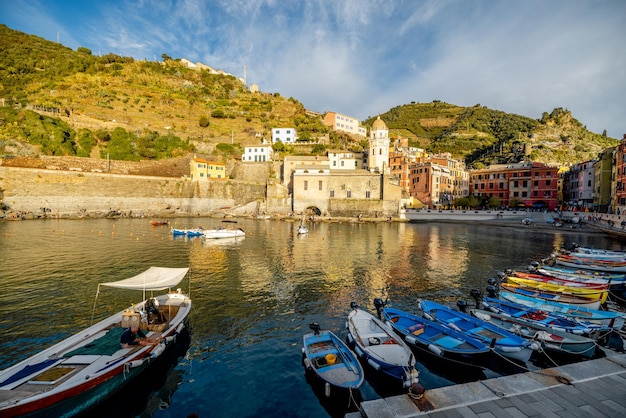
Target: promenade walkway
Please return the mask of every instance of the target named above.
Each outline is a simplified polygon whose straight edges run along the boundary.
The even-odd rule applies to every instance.
[[[558,367],[435,389],[427,390],[422,399],[415,400],[406,395],[368,401],[361,403],[361,412],[347,414],[345,418],[361,418],[423,417],[436,418],[467,417],[493,418],[556,417],[626,417],[626,354],[607,353],[607,357]]]

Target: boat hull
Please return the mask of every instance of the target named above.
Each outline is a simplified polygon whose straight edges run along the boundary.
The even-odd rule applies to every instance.
[[[188,326],[188,317],[191,307],[191,300],[183,294],[177,293],[158,296],[159,305],[164,309],[169,306],[172,314],[168,319],[166,327],[160,326],[160,332],[148,331],[149,336],[157,333],[163,337],[163,341],[155,346],[140,346],[136,348],[120,348],[119,341],[121,334],[123,317],[128,311],[121,311],[29,358],[0,372],[0,417],[11,417],[35,414],[45,416],[71,416],[85,411],[117,392],[135,377],[150,367],[155,360],[174,349],[178,337]],[[133,306],[138,309],[144,309],[145,302]]]

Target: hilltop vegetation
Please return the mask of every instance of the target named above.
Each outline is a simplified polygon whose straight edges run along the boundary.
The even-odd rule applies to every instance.
[[[273,127],[295,127],[302,142],[325,137],[329,142],[309,148],[310,153],[323,154],[327,147],[360,150],[367,146],[367,141],[330,131],[295,98],[284,98],[278,93],[251,93],[241,79],[227,74],[188,68],[182,61],[163,54],[163,62],[140,61],[110,53],[96,57],[88,48],[80,47],[75,51],[62,45],[0,26],[0,100],[0,154],[27,155],[66,155],[127,160],[176,158],[194,152],[217,155],[225,159],[242,154],[244,145],[260,144],[263,138],[270,140]],[[556,109],[539,120],[489,109],[479,105],[464,107],[436,101],[430,103],[413,103],[393,108],[381,116],[390,129],[390,135],[408,137],[411,145],[433,153],[447,152],[475,166],[524,160],[563,164],[594,159],[601,150],[618,144],[616,140],[587,131],[567,110]],[[301,152],[288,145],[276,149],[283,154]],[[373,117],[364,124],[372,125]]]
[[[544,112],[540,120],[486,108],[478,104],[472,107],[462,107],[437,101],[430,103],[413,103],[393,108],[380,116],[387,123],[391,137],[399,136],[408,137],[410,146],[421,148],[431,153],[449,152],[455,157],[463,160],[470,166],[479,167],[490,164],[499,164],[517,162],[524,160],[563,165],[595,159],[602,150],[618,145],[618,140],[589,132],[581,123],[572,117],[571,112],[561,108],[554,109],[551,113]],[[370,126],[376,118],[372,118],[365,122]]]

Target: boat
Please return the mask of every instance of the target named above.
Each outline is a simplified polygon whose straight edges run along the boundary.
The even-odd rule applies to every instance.
[[[579,335],[590,335],[611,330],[606,326],[562,316],[555,312],[547,311],[537,308],[531,307],[504,299],[485,297],[477,301],[476,308],[524,320],[538,325],[552,328],[556,330],[567,332]]]
[[[535,281],[560,285],[582,288],[597,289],[601,290],[608,289],[610,283],[606,279],[599,277],[583,278],[581,277],[577,278],[573,276],[569,277],[560,277],[552,276],[548,274],[544,274],[537,271],[530,273],[516,271],[508,275],[523,279],[535,280]]]
[[[472,364],[472,365],[487,364],[491,351],[489,345],[482,341],[473,337],[417,315],[411,314],[398,309],[386,307],[381,310],[381,316],[394,330],[397,334],[402,336],[407,344],[411,347],[426,353],[465,365]]]
[[[393,329],[367,311],[360,309],[356,303],[352,302],[346,326],[348,330],[348,341],[350,345],[354,346],[354,350],[360,359],[367,364],[374,370],[379,372],[389,380],[405,389],[412,389],[419,381],[419,374],[415,367],[416,360],[411,350],[398,335],[394,333]]]
[[[500,287],[505,290],[514,293],[550,301],[581,306],[592,309],[600,309],[600,299],[592,299],[581,297],[575,295],[559,292],[548,291],[507,282],[508,283],[501,283]]]
[[[490,323],[443,305],[427,300],[419,300],[418,307],[423,313],[426,318],[432,321],[436,321],[448,327],[471,336],[480,340],[487,344],[498,354],[509,359],[521,362],[527,362],[533,351],[539,349],[539,345],[530,342],[523,338],[508,331],[502,329]]]
[[[503,313],[484,310],[474,308],[469,311],[474,317],[519,336],[535,343],[540,343],[542,349],[553,353],[575,355],[590,358],[595,354],[596,342],[591,338],[557,329],[553,327],[545,326],[532,321],[516,317]]]
[[[329,330],[320,330],[319,323],[312,323],[309,328],[314,332],[306,333],[303,337],[303,363],[305,370],[314,374],[319,381],[323,384],[325,396],[331,398],[346,397],[348,402],[352,402],[357,399],[356,392],[364,382],[364,371],[356,355],[342,340]]]
[[[202,235],[207,239],[239,238],[241,237],[245,237],[246,235],[245,231],[241,228],[237,226],[237,222],[233,220],[222,220],[220,226],[216,229],[207,229],[202,231]]]
[[[567,317],[611,327],[619,331],[624,326],[625,320],[625,314],[618,312],[593,309],[582,306],[563,303],[538,298],[504,290],[499,291],[499,297],[512,302],[544,311],[553,312]]]
[[[608,285],[604,285],[600,288],[582,287],[576,286],[564,285],[549,279],[545,280],[541,280],[537,277],[529,279],[511,276],[506,276],[506,284],[512,284],[528,288],[556,293],[594,300],[599,300],[601,304],[606,302],[609,293],[608,290]]]
[[[570,254],[577,255],[581,255],[587,258],[598,258],[622,260],[626,260],[626,251],[610,250],[602,249],[590,247],[582,247],[577,244],[572,244],[571,248],[563,250]]]
[[[151,226],[161,226],[168,225],[169,223],[169,221],[167,220],[155,220],[151,221]]]
[[[178,285],[187,274],[189,268],[174,268],[150,267],[149,269],[133,277],[115,282],[100,283],[97,288],[94,310],[102,286],[139,291],[143,293],[144,301],[121,311],[0,372],[0,417],[13,417],[38,414],[45,416],[70,416],[87,411],[122,388],[153,364],[158,364],[156,360],[175,349],[178,337],[187,332],[188,318],[192,306],[191,299],[179,289],[154,297],[146,297],[146,292],[151,292],[171,289]],[[145,345],[132,345],[125,348],[119,343],[122,333],[133,325],[138,325],[152,342]]]
[[[303,225],[301,225],[298,227],[297,234],[299,235],[303,235],[308,233],[308,229]]]
[[[605,272],[601,272],[590,270],[552,266],[546,265],[542,265],[538,266],[530,266],[531,271],[544,275],[573,281],[580,281],[584,282],[588,281],[608,283],[610,287],[614,285],[622,285],[626,283],[626,274],[621,273],[613,274]]]
[[[626,273],[626,261],[620,261],[601,259],[595,259],[571,255],[559,254],[554,256],[554,262],[558,265],[574,268],[583,268],[596,271],[613,272]]]
[[[197,237],[203,236],[204,232],[203,228],[184,229],[180,229],[172,228],[172,235],[175,236]]]

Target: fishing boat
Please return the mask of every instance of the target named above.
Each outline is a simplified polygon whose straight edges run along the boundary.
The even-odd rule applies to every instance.
[[[569,268],[545,265],[529,266],[532,272],[548,276],[574,281],[580,281],[585,282],[589,281],[609,284],[610,286],[617,285],[622,285],[626,283],[626,274],[622,273],[613,274],[605,272],[601,272],[583,269]]]
[[[624,326],[625,320],[625,316],[623,313],[593,309],[578,305],[569,304],[538,298],[504,290],[500,290],[499,296],[512,302],[544,311],[553,312],[568,317],[584,321],[598,324],[606,326],[619,330]]]
[[[571,254],[567,255],[563,254],[554,255],[554,262],[559,265],[574,268],[583,268],[597,271],[612,272],[626,273],[626,261],[622,260],[618,261],[614,260],[588,258],[580,256],[575,256]]]
[[[584,287],[564,285],[559,283],[555,283],[554,280],[541,280],[537,278],[529,279],[520,278],[520,277],[509,276],[505,278],[507,284],[516,285],[536,290],[574,296],[591,300],[599,300],[600,304],[605,303],[608,296],[608,285],[601,285],[601,288]]]
[[[384,308],[380,311],[382,317],[394,330],[397,334],[401,335],[409,346],[418,349],[422,352],[466,365],[470,364],[475,365],[486,364],[491,351],[489,345],[482,341],[471,336],[422,317],[393,308]]]
[[[357,357],[342,340],[329,330],[320,330],[319,323],[312,323],[309,328],[314,332],[306,333],[303,337],[303,363],[305,370],[314,374],[319,382],[323,384],[325,396],[331,398],[346,397],[348,402],[352,402],[357,399],[356,392],[363,383],[364,379],[364,371]]]
[[[547,350],[553,353],[582,356],[590,359],[595,354],[596,342],[591,338],[557,329],[553,327],[545,326],[536,322],[498,312],[483,310],[474,308],[469,311],[474,317],[519,336],[535,343],[540,343],[543,350]]]
[[[573,333],[579,335],[590,335],[608,331],[610,327],[572,318],[568,318],[557,313],[523,305],[508,300],[488,297],[483,297],[477,304],[476,308],[524,320],[538,325],[552,328],[556,330]]]
[[[346,326],[348,330],[348,343],[354,346],[355,353],[374,370],[379,372],[391,381],[398,383],[405,389],[410,389],[419,382],[419,374],[415,367],[416,360],[411,350],[397,334],[390,327],[370,313],[359,308],[353,301]]]
[[[508,276],[513,276],[519,278],[533,280],[540,282],[574,287],[604,290],[609,288],[609,282],[605,279],[598,277],[586,279],[567,278],[552,276],[547,274],[543,274],[539,272],[530,273],[515,271]]]
[[[565,249],[566,253],[576,255],[581,255],[587,258],[599,258],[621,260],[626,260],[626,252],[624,251],[609,250],[589,247],[582,247],[574,243],[569,249]]]
[[[151,226],[164,226],[169,224],[169,221],[167,220],[154,220],[152,221],[151,222]]]
[[[222,220],[219,227],[215,229],[207,229],[202,231],[202,235],[207,239],[213,239],[236,238],[245,237],[246,234],[243,228],[238,227],[237,221],[231,220]]]
[[[505,290],[510,292],[523,295],[550,301],[581,306],[592,309],[598,310],[601,304],[599,299],[591,299],[565,293],[548,291],[512,283],[500,283],[500,287]]]
[[[94,312],[101,286],[118,288],[143,292],[144,301],[129,307],[0,372],[0,417],[14,417],[35,414],[59,417],[71,416],[87,411],[125,386],[162,356],[175,348],[178,337],[186,330],[192,304],[190,298],[179,290],[147,298],[147,292],[160,291],[173,288],[179,284],[188,272],[188,268],[172,268],[152,267],[133,277],[115,282],[100,283],[97,288]],[[123,331],[135,325],[150,339],[142,344],[128,346],[120,344]]]
[[[521,362],[527,362],[533,351],[539,349],[539,344],[534,344],[519,336],[502,329],[492,324],[446,306],[427,300],[422,300],[418,302],[418,308],[422,310],[426,318],[432,321],[436,321],[448,327],[471,336],[480,340],[489,345],[496,353],[509,359]]]

